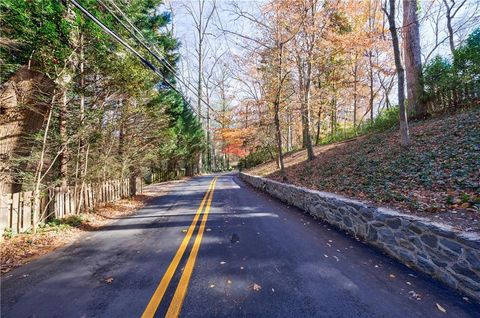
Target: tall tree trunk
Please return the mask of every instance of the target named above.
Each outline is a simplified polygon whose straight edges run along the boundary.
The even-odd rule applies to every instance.
[[[248,107],[248,103],[245,103],[245,111],[244,124],[244,128],[247,129],[249,124],[249,120],[248,113],[249,115]],[[244,144],[244,150],[246,154],[248,151],[248,139],[245,139]]]
[[[44,133],[42,140],[43,140],[42,145],[40,156],[35,174],[35,183],[33,193],[33,201],[34,207],[32,215],[32,221],[33,233],[35,234],[37,230],[37,226],[40,221],[43,220],[43,215],[44,211],[40,211],[40,189],[41,183],[43,176],[42,171],[43,173],[44,158],[46,150],[48,133],[53,112],[54,104],[56,96],[55,89],[53,91],[50,108],[48,112],[48,116],[46,121],[46,125]]]
[[[67,116],[68,118],[67,92],[68,90],[66,86],[63,86],[61,93],[61,101],[59,107],[59,128],[60,148],[61,146],[59,157],[59,174],[60,186],[64,187],[68,186],[68,165],[69,157],[68,136],[67,125],[68,121]]]
[[[307,157],[309,161],[314,160],[314,154],[313,149],[310,132],[310,118],[309,109],[310,87],[309,72],[307,69],[307,74],[300,76],[300,95],[301,100],[300,104],[301,108],[302,136],[302,142],[303,148],[307,150]],[[303,74],[304,72],[301,66],[301,62],[297,63],[299,73]]]
[[[211,155],[212,149],[211,144],[210,125],[210,110],[207,106],[206,130],[207,136],[207,161],[206,163],[208,171],[211,171],[212,169],[212,153]]]
[[[372,123],[374,119],[374,100],[375,96],[374,91],[374,86],[373,69],[372,52],[370,49],[367,53],[369,58],[369,99],[370,119]]]
[[[313,149],[310,132],[309,115],[307,102],[305,99],[302,104],[302,112],[303,134],[303,138],[307,152],[307,157],[308,161],[309,161],[313,160],[315,156],[314,155]]]
[[[203,28],[203,13],[201,9],[201,3],[199,0],[199,6],[200,12],[199,16],[198,39],[198,74],[197,93],[197,110],[200,122],[203,122],[201,113],[202,107],[201,103],[202,95],[202,80],[203,58],[203,36],[202,32]],[[198,164],[198,168],[199,172],[203,171],[203,150],[202,153],[199,157]]]
[[[320,141],[321,126],[321,122],[322,108],[320,104],[318,112],[317,124],[316,139],[315,144],[318,145],[319,145]]]
[[[336,131],[337,117],[337,103],[336,96],[334,96],[332,100],[332,102],[330,118],[331,123],[330,124],[330,131],[332,137],[334,135]]]
[[[404,71],[403,66],[401,61],[399,41],[396,27],[395,18],[395,0],[389,0],[389,12],[384,8],[385,13],[387,16],[389,23],[389,28],[391,33],[392,39],[392,43],[394,54],[395,64],[397,73],[398,81],[398,91],[399,113],[400,128],[401,144],[404,147],[408,147],[410,144],[410,139],[408,126],[407,115],[405,105],[405,93],[404,89],[405,83]]]
[[[76,202],[75,206],[77,210],[76,212],[80,213],[82,207],[83,199],[82,201],[84,187],[85,183],[85,178],[87,171],[87,162],[88,158],[89,146],[87,148],[87,152],[84,157],[85,148],[84,150],[85,144],[84,132],[81,129],[80,133],[78,145],[77,161],[77,165],[75,175],[75,198]],[[84,34],[80,30],[79,41],[79,70],[80,74],[79,85],[80,92],[79,93],[80,97],[79,108],[79,127],[84,127],[85,107],[85,77],[84,70],[85,66],[84,49]],[[78,176],[80,177],[80,192],[77,192]]]
[[[354,129],[356,129],[357,125],[357,107],[358,109],[357,103],[358,93],[357,95],[358,69],[358,53],[355,53],[355,57],[354,62],[355,63],[354,70],[354,87],[353,98],[354,96],[353,105],[353,121]]]
[[[85,68],[84,45],[84,35],[82,31],[80,34],[80,49],[79,47],[80,52],[79,56],[80,62],[79,61],[80,83],[80,103],[79,107],[80,117],[80,124],[83,128],[84,124],[85,110]],[[81,136],[80,141],[81,149],[83,149],[84,140],[83,136]]]
[[[124,102],[121,98],[118,102],[122,113],[121,116],[119,125],[118,144],[118,156],[120,160],[121,164],[121,177],[122,179],[126,177],[126,162],[125,145],[126,129],[125,120],[126,116],[125,114],[127,111],[128,106],[128,102]],[[104,181],[106,181],[106,175],[104,175]]]
[[[282,177],[283,177],[284,180],[286,176],[285,174],[283,157],[282,144],[281,125],[280,127],[279,110],[280,106],[278,101],[274,101],[274,118],[276,137],[277,146],[278,158],[278,163]]]
[[[407,88],[408,108],[409,115],[418,118],[424,118],[427,114],[427,109],[422,97],[423,93],[422,73],[421,50],[419,32],[419,24],[417,12],[418,10],[418,6],[417,1],[407,0],[403,0],[403,17],[404,39],[404,48],[405,64]]]
[[[292,151],[293,147],[292,141],[293,137],[292,120],[292,116],[290,112],[287,115],[287,150],[288,152]]]

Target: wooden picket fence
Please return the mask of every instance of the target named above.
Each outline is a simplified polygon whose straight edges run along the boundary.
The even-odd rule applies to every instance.
[[[429,114],[453,112],[459,109],[472,107],[480,105],[480,82],[476,81],[477,82],[465,83],[457,87],[436,89],[435,92],[430,92],[430,96],[426,102]]]
[[[183,168],[182,170],[164,171],[159,171],[155,172],[150,175],[149,180],[152,183],[162,182],[166,181],[179,179],[185,176],[186,172]]]
[[[103,204],[116,201],[143,192],[143,187],[144,183],[142,178],[136,178],[135,183],[135,193],[132,193],[132,186],[129,179],[107,181],[102,183],[88,184],[82,186],[58,187],[49,190],[41,194],[38,212],[34,213],[33,191],[28,191],[24,192],[0,194],[0,234],[9,229],[14,233],[21,233],[30,230],[34,222],[34,214],[37,218],[36,223],[42,222],[49,218],[62,218],[81,213]]]

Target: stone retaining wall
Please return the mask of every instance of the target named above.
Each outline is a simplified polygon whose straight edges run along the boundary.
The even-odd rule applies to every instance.
[[[473,298],[480,302],[480,236],[474,234],[455,231],[449,226],[439,224],[423,218],[405,214],[389,209],[373,207],[361,202],[345,198],[341,196],[329,193],[316,191],[292,185],[281,183],[261,177],[240,173],[241,179],[258,189],[262,190],[288,204],[299,208],[353,235],[382,250],[394,258],[435,278]]]

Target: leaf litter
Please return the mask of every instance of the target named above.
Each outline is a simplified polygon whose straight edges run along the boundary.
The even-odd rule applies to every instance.
[[[263,288],[258,284],[254,283],[252,286],[252,288],[253,290],[258,292],[259,291]]]
[[[181,181],[174,181],[165,186],[159,187],[153,186],[147,187],[143,193],[130,199],[126,199],[104,205],[89,212],[74,216],[74,222],[69,222],[69,218],[45,224],[39,228],[36,234],[30,233],[25,233],[14,235],[10,237],[5,236],[0,239],[0,274],[4,275],[13,269],[51,252],[75,240],[84,233],[97,230],[123,216],[128,216],[143,206],[150,200],[155,197],[166,194],[172,186]],[[85,240],[90,240],[90,237],[86,237]]]
[[[346,141],[315,147],[316,157],[313,162],[308,162],[305,149],[284,157],[286,177],[289,183],[316,190],[327,191],[362,200],[375,205],[388,206],[399,209],[403,212],[417,215],[448,224],[459,230],[480,232],[480,195],[478,191],[480,176],[478,161],[480,154],[480,131],[477,126],[480,121],[480,108],[476,107],[451,115],[438,117],[423,121],[412,122],[411,128],[412,144],[408,151],[400,148],[398,128],[394,127],[386,131],[362,136]],[[282,182],[283,178],[274,162],[269,162],[250,169],[250,173],[270,178]]]

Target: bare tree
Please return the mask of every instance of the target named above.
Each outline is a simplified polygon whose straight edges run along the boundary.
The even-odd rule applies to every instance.
[[[215,75],[214,81],[217,88],[217,92],[219,100],[220,107],[219,116],[220,128],[223,130],[228,129],[231,123],[230,112],[231,95],[229,97],[229,82],[231,78],[231,73],[226,63],[221,63],[219,70]],[[230,165],[229,154],[224,151],[222,155],[222,169],[229,169]],[[222,134],[221,143],[221,149],[225,149],[227,144],[226,140]]]
[[[243,34],[229,30],[222,31],[233,34],[256,45],[251,51],[259,56],[265,67],[264,82],[265,100],[273,106],[273,121],[275,129],[275,138],[277,153],[278,165],[280,169],[280,173],[285,180],[286,178],[283,156],[283,145],[282,128],[280,120],[280,116],[281,106],[287,98],[285,90],[286,84],[290,74],[287,63],[287,44],[294,39],[300,29],[301,25],[295,26],[289,26],[285,25],[285,16],[289,14],[288,1],[282,1],[265,7],[260,18],[256,17],[250,13],[243,10],[235,4],[233,13],[238,17],[253,23],[261,35],[257,37]]]
[[[208,29],[216,9],[216,2],[213,1],[211,8],[207,8],[205,0],[198,0],[198,6],[197,11],[188,5],[184,5],[186,10],[193,20],[193,25],[196,32],[196,47],[195,47],[197,62],[197,101],[197,112],[201,119],[202,115],[202,100],[204,95],[203,90],[204,83],[203,82],[203,73],[204,63],[207,53],[206,49]],[[199,170],[202,170],[203,160],[201,155],[199,158]]]
[[[212,96],[216,87],[216,83],[212,80],[215,74],[217,64],[221,61],[223,54],[218,54],[215,52],[212,56],[213,62],[208,69],[202,72],[202,79],[204,83],[205,93],[204,95],[206,100],[207,105],[210,105],[212,100]],[[210,106],[206,108],[206,120],[205,124],[207,137],[207,157],[206,164],[209,171],[212,167],[212,159],[215,160],[214,153],[215,150],[212,144],[211,128],[211,115],[212,117]]]
[[[446,11],[447,28],[448,34],[449,44],[452,55],[453,55],[455,49],[454,36],[454,30],[452,25],[452,21],[458,13],[460,9],[464,6],[467,1],[468,0],[464,0],[457,3],[455,0],[443,0],[443,3],[445,7]]]
[[[439,48],[447,42],[451,53],[453,54],[454,50],[477,25],[480,21],[480,1],[464,0],[459,1],[451,0],[438,0],[431,3],[430,14],[426,14],[423,18],[428,24],[434,36],[431,43],[426,43],[429,50],[425,52],[424,63],[427,63],[433,55],[437,52]]]
[[[302,3],[300,10],[301,28],[292,42],[295,49],[295,63],[297,68],[302,122],[302,146],[307,149],[307,156],[308,160],[314,160],[314,155],[310,130],[310,99],[312,83],[312,75],[314,54],[314,50],[316,46],[316,40],[319,32],[317,24],[317,12],[318,0],[310,0]],[[289,136],[291,132],[291,124],[289,124]]]

